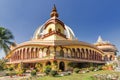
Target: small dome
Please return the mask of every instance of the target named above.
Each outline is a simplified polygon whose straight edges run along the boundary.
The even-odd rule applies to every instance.
[[[111,51],[116,52],[117,51],[117,47],[116,49],[115,45],[112,44],[108,41],[102,41],[104,40],[100,37],[102,36],[99,36],[97,42],[93,45],[95,45],[100,49],[104,51]]]
[[[117,49],[114,45],[110,44],[105,44],[97,46],[98,48],[104,51],[111,51],[116,52],[117,50]]]
[[[44,23],[42,26],[38,27],[38,28],[35,32],[32,39],[40,39],[38,38],[46,34],[45,30],[43,29],[45,29],[44,26],[45,28]],[[66,25],[65,26],[65,31],[64,32],[67,38],[68,39],[72,39],[72,40],[76,39],[75,36],[75,35],[71,28]]]

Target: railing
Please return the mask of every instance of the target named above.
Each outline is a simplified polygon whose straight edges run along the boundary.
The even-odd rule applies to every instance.
[[[21,63],[19,62],[27,63],[31,63],[38,62],[46,60],[50,60],[53,59],[54,61],[54,59],[58,60],[56,59],[61,60],[66,60],[71,61],[82,62],[86,62],[99,63],[107,63],[104,61],[100,60],[96,60],[84,59],[78,58],[68,57],[54,56],[45,56],[47,57],[37,58],[33,58],[21,60],[16,60],[7,62],[7,64],[16,63]]]
[[[107,63],[105,61],[101,60],[95,60],[85,59],[77,58],[65,57],[60,57],[56,56],[55,59],[60,59],[73,61],[82,62],[87,62],[100,63]]]

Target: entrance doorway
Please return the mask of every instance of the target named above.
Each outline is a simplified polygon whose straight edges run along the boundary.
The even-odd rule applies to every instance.
[[[49,60],[47,63],[46,61],[46,66],[49,65],[51,65],[51,62]]]
[[[65,66],[64,62],[60,62],[59,65],[59,69],[63,71],[65,70]]]

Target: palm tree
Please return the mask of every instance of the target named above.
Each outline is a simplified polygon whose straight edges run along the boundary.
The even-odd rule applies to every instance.
[[[14,37],[11,32],[7,29],[3,27],[0,27],[0,48],[3,49],[3,50],[5,53],[6,56],[7,54],[10,50],[9,46],[12,45],[14,45],[14,42],[10,41],[15,38]]]

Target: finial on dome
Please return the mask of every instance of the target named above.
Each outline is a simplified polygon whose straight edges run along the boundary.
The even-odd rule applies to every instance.
[[[102,38],[100,37],[102,36],[99,36],[97,41],[98,43],[103,42]]]
[[[57,10],[55,4],[54,5],[54,6],[50,15],[52,17],[58,17],[59,16],[57,12]]]

